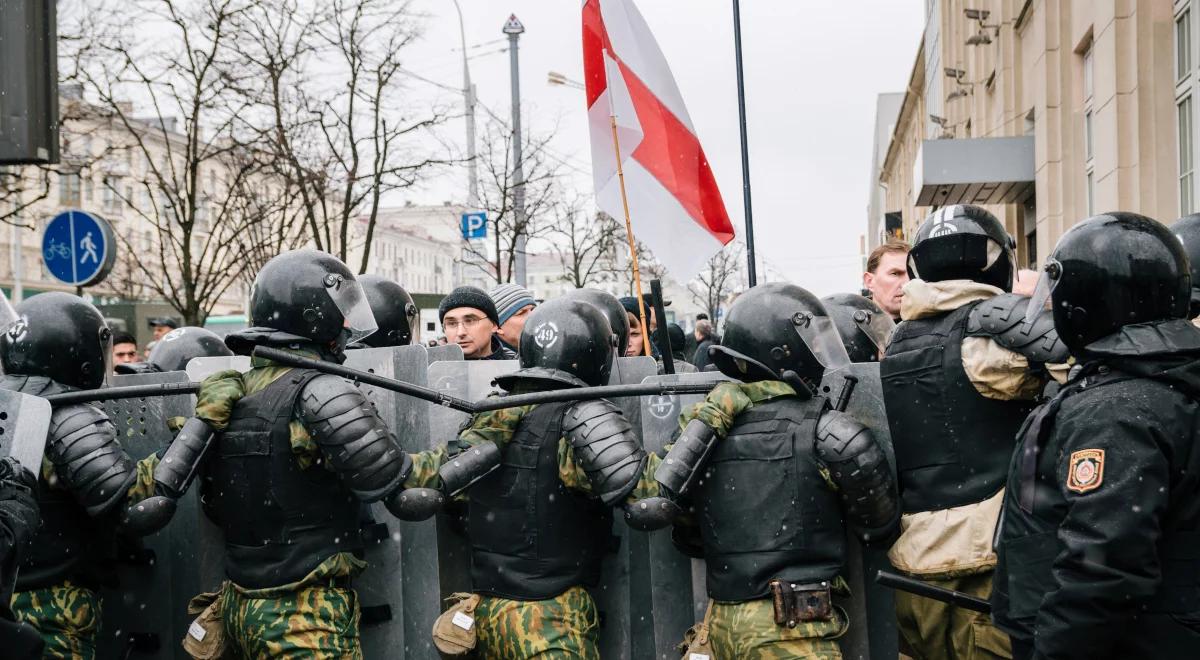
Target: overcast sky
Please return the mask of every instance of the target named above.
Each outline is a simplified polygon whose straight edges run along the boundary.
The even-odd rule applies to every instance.
[[[741,4],[756,242],[760,256],[794,282],[820,295],[857,290],[860,280],[859,237],[865,232],[869,166],[876,94],[904,90],[923,28],[922,2],[915,0],[828,1],[792,0],[746,0]],[[638,0],[638,4],[670,65],[715,173],[734,226],[745,237],[730,0]],[[520,41],[521,85],[525,126],[541,132],[560,127],[554,148],[576,171],[574,184],[590,192],[590,156],[584,93],[546,83],[547,71],[556,70],[575,80],[582,80],[580,0],[461,0],[468,46],[498,40],[507,15],[514,12],[527,28]],[[461,86],[458,21],[451,0],[416,0],[413,8],[427,13],[425,37],[409,52],[408,67],[421,75],[457,88]],[[502,42],[472,49],[471,69],[480,102],[506,117],[510,112],[509,61]],[[465,175],[453,175],[406,197],[417,204],[465,200]],[[453,101],[454,96],[415,80],[412,91]],[[444,132],[463,144],[460,120]]]

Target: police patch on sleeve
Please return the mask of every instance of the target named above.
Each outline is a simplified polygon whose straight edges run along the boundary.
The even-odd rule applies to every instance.
[[[1067,487],[1071,492],[1084,493],[1097,489],[1102,484],[1104,468],[1105,450],[1101,449],[1085,449],[1073,452],[1070,456]]]

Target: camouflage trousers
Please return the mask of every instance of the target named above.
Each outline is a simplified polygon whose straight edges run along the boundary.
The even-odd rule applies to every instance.
[[[68,581],[61,584],[42,589],[14,593],[11,605],[17,621],[29,624],[39,632],[45,644],[43,659],[92,660],[96,657],[96,642],[101,620],[101,600],[97,592],[74,585]]]
[[[222,618],[231,653],[240,658],[303,658],[307,660],[362,659],[359,631],[360,612],[356,592],[352,589],[322,584],[255,590],[247,590],[227,582],[221,597]]]
[[[1012,658],[1010,641],[1007,635],[992,625],[989,615],[961,608],[898,590],[895,595],[897,622],[902,642],[907,645],[906,651],[916,660],[992,660]],[[989,572],[956,578],[926,581],[932,584],[987,599],[991,591],[993,573]]]
[[[772,601],[768,598],[736,603],[713,602],[708,620],[709,626],[708,639],[714,654],[714,660],[771,660],[780,659],[827,660],[841,660],[842,656],[836,639],[845,633],[849,625],[844,613],[836,609],[833,620],[802,623],[793,628],[775,624]]]
[[[555,598],[538,601],[522,601],[483,596],[475,611],[478,638],[475,657],[491,660],[523,660],[533,658],[541,660],[573,659],[586,660],[598,660],[599,617],[596,605],[585,589],[576,585]]]

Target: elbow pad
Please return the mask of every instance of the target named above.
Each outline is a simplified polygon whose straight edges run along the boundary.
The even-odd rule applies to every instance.
[[[395,490],[403,481],[412,467],[411,458],[401,450],[397,441],[360,389],[341,377],[323,374],[315,377],[306,384],[297,401],[299,417],[333,468],[356,497],[365,502],[377,501]]]
[[[698,480],[703,473],[707,460],[718,440],[716,431],[698,419],[691,419],[675,440],[672,447],[656,471],[655,480],[675,496],[684,496]]]
[[[629,422],[615,405],[605,399],[576,402],[566,409],[563,419],[564,435],[571,444],[576,460],[586,473],[595,493],[605,505],[611,506],[621,503],[633,491],[641,477],[648,459]]]
[[[817,422],[815,449],[818,460],[828,469],[831,481],[838,487],[847,521],[866,542],[881,540],[888,537],[899,522],[900,508],[896,483],[883,450],[870,430],[851,416],[835,410],[827,410]]]
[[[967,334],[974,336],[987,336],[1004,348],[1025,356],[1030,362],[1045,364],[1065,363],[1070,357],[1069,351],[1056,332],[1051,310],[1043,310],[1029,325],[1024,322],[1029,297],[1006,293],[981,302],[972,309],[968,317]]]
[[[454,454],[439,469],[439,476],[443,483],[443,491],[450,496],[455,496],[500,467],[502,462],[502,451],[495,442],[480,442]]]
[[[116,430],[110,419],[98,409],[89,405],[73,405],[53,410],[46,453],[54,465],[56,478],[92,516],[102,515],[119,504],[136,478],[136,465],[118,444]]]

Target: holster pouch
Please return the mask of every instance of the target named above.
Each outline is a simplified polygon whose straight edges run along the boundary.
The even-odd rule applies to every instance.
[[[443,658],[462,658],[470,656],[477,644],[477,629],[473,612],[482,598],[477,594],[455,593],[448,599],[458,601],[438,617],[433,626],[432,633],[434,644]]]
[[[683,641],[676,647],[681,653],[682,660],[711,660],[715,657],[709,642],[709,628],[713,605],[714,601],[710,600],[703,620],[686,631]]]
[[[202,593],[192,598],[188,605],[188,613],[197,616],[189,626],[188,630],[182,641],[183,648],[190,657],[199,660],[220,660],[233,657],[231,653],[223,624],[221,604],[225,583],[215,592]]]
[[[815,621],[830,621],[833,617],[833,608],[830,582],[824,582],[809,584],[797,584],[784,580],[775,579],[769,583],[774,609],[774,620],[777,625],[795,628],[799,623]]]

